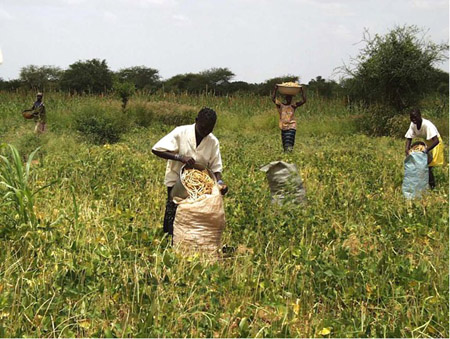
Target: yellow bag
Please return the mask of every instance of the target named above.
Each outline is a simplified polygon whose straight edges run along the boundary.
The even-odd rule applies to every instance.
[[[174,222],[173,245],[185,251],[196,251],[217,252],[221,247],[221,240],[223,231],[225,227],[225,216],[223,199],[217,184],[212,189],[212,194],[206,194],[194,201],[187,199],[177,202],[175,201],[178,205]]]
[[[436,147],[431,150],[432,161],[428,164],[429,167],[442,166],[444,163],[444,146],[443,141],[441,137],[439,137],[439,143]],[[425,142],[427,145],[427,147],[431,145],[432,144],[432,140],[426,140]]]

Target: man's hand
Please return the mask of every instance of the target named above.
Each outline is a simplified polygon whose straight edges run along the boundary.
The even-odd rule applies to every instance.
[[[219,180],[218,183],[221,194],[224,195],[228,192],[228,186],[221,180]]]
[[[195,159],[191,157],[185,156],[179,156],[179,161],[183,162],[182,163],[187,165],[188,166],[193,166],[195,163]]]

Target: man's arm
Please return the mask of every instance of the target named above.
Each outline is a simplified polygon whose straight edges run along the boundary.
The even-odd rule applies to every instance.
[[[152,153],[161,158],[169,160],[178,161],[182,162],[184,164],[191,166],[195,164],[195,160],[194,158],[185,156],[171,152],[165,151],[160,151],[152,150]]]
[[[411,146],[412,138],[407,138],[406,140],[405,149],[405,153],[407,157],[409,155],[409,151]]]
[[[435,136],[431,139],[433,142],[428,148],[427,146],[426,153],[428,153],[439,144],[439,140],[437,136]]]
[[[295,104],[295,108],[297,108],[306,103],[306,97],[305,92],[303,87],[302,85],[301,90],[302,100],[298,102]]]
[[[214,174],[216,178],[220,188],[221,194],[224,195],[228,192],[228,186],[223,182],[221,172],[215,172]]]

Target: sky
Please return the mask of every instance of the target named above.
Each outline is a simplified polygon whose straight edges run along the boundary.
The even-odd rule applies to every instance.
[[[46,65],[57,66],[63,69],[80,60],[105,59],[110,69],[114,71],[133,66],[144,66],[157,69],[162,79],[167,79],[177,74],[194,73],[217,67],[227,67],[236,75],[232,80],[258,83],[281,75],[297,75],[303,84],[319,76],[328,79],[338,80],[342,76],[336,70],[356,57],[364,46],[362,40],[365,29],[372,35],[387,33],[396,26],[415,25],[424,30],[424,39],[439,43],[449,43],[449,0],[163,0],[0,0],[0,46],[3,62],[0,66],[0,78],[7,80],[18,78],[22,67],[30,65],[42,66]],[[448,72],[448,61],[435,66]]]

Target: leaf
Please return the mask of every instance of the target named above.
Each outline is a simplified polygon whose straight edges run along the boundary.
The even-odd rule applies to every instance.
[[[89,329],[91,325],[90,321],[86,319],[84,320],[82,320],[78,322],[78,325],[83,328],[85,329]]]
[[[297,303],[293,303],[292,306],[293,306],[293,310],[296,315],[298,315],[300,310],[300,305]]]
[[[324,335],[329,335],[331,332],[331,328],[325,327],[318,333],[321,335],[326,336]]]
[[[245,317],[243,317],[240,322],[239,324],[239,328],[241,331],[242,332],[247,332],[248,328],[248,319]]]

